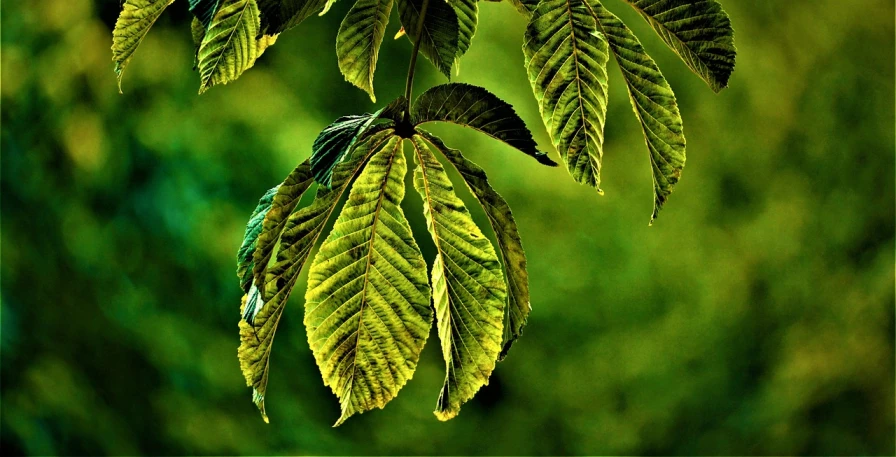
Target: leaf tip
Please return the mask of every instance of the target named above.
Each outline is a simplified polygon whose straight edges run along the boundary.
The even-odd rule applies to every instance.
[[[264,400],[264,394],[259,393],[257,389],[253,388],[253,401],[259,410],[263,420],[266,424],[270,424],[269,418],[266,413],[265,405]]]
[[[438,409],[433,412],[436,417],[439,421],[447,421],[452,419],[458,415],[458,411],[448,410],[438,410]]]
[[[559,164],[550,158],[547,152],[542,152],[538,151],[534,156],[536,160],[540,163],[544,165],[553,167],[557,167]]]

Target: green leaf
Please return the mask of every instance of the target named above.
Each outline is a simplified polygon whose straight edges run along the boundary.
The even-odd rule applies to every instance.
[[[446,378],[434,413],[439,420],[448,420],[457,415],[462,404],[474,396],[481,386],[487,383],[501,349],[503,325],[502,321],[507,292],[498,258],[491,244],[476,225],[460,199],[455,195],[453,187],[444,169],[419,136],[414,136],[412,140],[417,164],[414,181],[415,187],[422,197],[427,224],[437,250],[432,269],[433,300],[438,322],[438,332],[446,365]]]
[[[459,27],[458,34],[458,47],[456,57],[457,60],[466,53],[476,32],[478,21],[478,0],[447,0],[449,5],[453,7],[458,18],[458,23]]]
[[[200,47],[206,31],[205,27],[198,18],[194,17],[191,22],[191,35],[193,40],[194,48],[193,56],[194,58],[193,69],[194,71],[198,69],[198,56]]]
[[[407,170],[400,137],[393,136],[374,155],[355,183],[335,226],[313,261],[308,280],[305,320],[310,345],[325,382],[339,398],[342,413],[335,425],[339,425],[352,415],[385,406],[412,376],[432,323],[429,286],[426,277],[426,264],[415,242],[400,205],[404,195],[404,177]]]
[[[510,3],[521,13],[528,17],[535,9],[539,2],[539,0],[509,0]]]
[[[421,132],[422,136],[448,159],[457,170],[470,190],[480,203],[496,236],[498,250],[502,256],[508,286],[507,305],[504,309],[502,349],[498,361],[504,360],[513,343],[521,336],[531,310],[526,256],[522,244],[518,228],[509,206],[504,198],[493,189],[483,169],[463,156],[459,150],[449,148],[438,138],[426,132]]]
[[[734,69],[736,52],[734,44],[734,33],[728,16],[716,0],[624,0],[642,15],[665,43],[678,54],[687,66],[700,77],[717,93],[727,86],[729,78]]]
[[[189,0],[189,9],[196,19],[198,19],[206,29],[209,27],[221,3],[221,0]]]
[[[240,279],[240,285],[244,292],[248,292],[253,276],[253,270],[254,266],[253,257],[257,244],[257,240],[262,230],[264,219],[271,207],[275,196],[279,189],[279,185],[265,192],[251,215],[244,234],[243,241],[237,253],[237,274]]]
[[[275,34],[280,33],[299,24],[307,18],[332,4],[332,1],[324,0],[258,0],[258,4],[261,16],[261,31],[266,34]],[[321,14],[326,13],[325,9]]]
[[[235,80],[246,70],[253,65],[258,55],[258,46],[256,42],[259,25],[258,11],[255,0],[223,0],[221,5],[205,35],[199,49],[199,70],[201,78],[200,95],[213,85],[224,84]]]
[[[114,68],[117,78],[120,94],[122,91],[121,84],[124,71],[134,53],[154,23],[166,8],[174,0],[125,0],[122,11],[117,20],[113,32],[113,42],[112,47]]]
[[[393,2],[392,0],[358,0],[350,10],[342,22],[338,32],[336,48],[339,67],[346,80],[369,94],[371,101],[376,102],[373,86],[374,73],[376,68],[379,50],[383,40]]]
[[[485,89],[480,87],[462,83],[451,83],[433,87],[420,95],[411,109],[412,121],[415,125],[432,121],[445,121],[469,127],[502,141],[526,154],[535,158],[542,164],[556,166],[546,153],[539,151],[531,133],[522,119],[518,116],[513,107]]]
[[[390,130],[373,133],[360,141],[354,158],[337,166],[333,174],[333,184],[331,188],[320,187],[312,204],[293,213],[289,216],[282,234],[276,262],[267,269],[262,292],[255,288],[256,297],[253,302],[247,303],[251,297],[247,294],[243,299],[241,314],[245,317],[239,322],[241,343],[238,352],[242,371],[249,386],[253,387],[253,399],[266,422],[265,398],[268,379],[270,356],[274,335],[285,305],[305,262],[349,183],[369,157],[375,151],[394,133]]]
[[[555,146],[565,160],[568,169],[576,181],[593,186],[600,192],[600,170],[602,157],[607,100],[607,76],[608,44],[604,35],[598,32],[596,22],[582,0],[543,0],[538,4],[527,27],[524,47],[525,61],[530,82],[539,105],[543,121]]]
[[[685,163],[685,138],[683,133],[682,120],[673,91],[653,60],[645,51],[637,38],[625,24],[609,11],[597,0],[588,0],[590,7],[598,20],[598,25],[607,38],[612,51],[620,67],[634,111],[640,123],[650,155],[654,185],[654,207],[651,222],[655,219],[679,179]]]
[[[321,132],[315,140],[312,147],[312,155],[310,159],[311,169],[317,182],[325,186],[330,186],[333,167],[342,162],[352,150],[358,138],[364,135],[374,122],[379,119],[384,112],[394,107],[392,103],[372,114],[352,115],[340,117]]]
[[[430,60],[440,72],[450,79],[452,66],[457,55],[460,37],[458,16],[454,9],[443,0],[429,0],[420,37],[420,52]],[[402,26],[407,31],[407,35],[413,44],[417,33],[424,0],[396,0]]]

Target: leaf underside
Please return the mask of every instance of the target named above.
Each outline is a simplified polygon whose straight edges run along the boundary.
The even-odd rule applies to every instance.
[[[453,187],[444,169],[420,136],[414,136],[412,140],[417,166],[414,175],[414,185],[422,197],[427,225],[437,250],[431,273],[433,300],[442,352],[446,363],[446,377],[434,413],[439,420],[449,420],[457,415],[462,404],[474,396],[481,386],[486,385],[502,346],[503,316],[507,292],[499,260],[490,242],[475,224],[463,203],[455,194]]]
[[[531,310],[526,257],[517,225],[507,202],[490,184],[484,170],[473,162],[465,158],[460,151],[447,147],[442,140],[426,132],[420,134],[436,149],[440,151],[456,169],[465,183],[481,205],[496,236],[498,251],[501,255],[505,269],[508,289],[507,294],[507,305],[504,310],[502,348],[498,361],[504,360],[513,343],[521,336]]]
[[[256,41],[259,28],[258,10],[254,0],[223,0],[204,36],[198,52],[198,67],[201,79],[200,95],[213,85],[225,84],[238,78],[244,71],[253,66],[259,50]]]
[[[379,51],[392,8],[393,0],[358,0],[349,11],[340,26],[337,36],[336,50],[339,67],[346,80],[369,94],[371,101],[376,102],[373,86],[373,82]]]
[[[379,115],[378,111],[374,114],[354,115],[340,117],[321,132],[315,140],[312,146],[312,155],[310,159],[311,169],[316,181],[325,186],[330,186],[333,168],[342,161],[354,145],[356,141]]]
[[[309,342],[325,382],[339,398],[342,412],[336,426],[354,414],[385,406],[412,376],[431,325],[430,290],[425,276],[426,264],[413,238],[410,227],[400,206],[404,193],[404,177],[407,169],[400,136],[392,136],[373,156],[357,180],[332,231],[312,263],[308,281],[305,320]]]
[[[470,47],[478,24],[478,0],[447,0],[449,5],[453,7],[458,19],[458,47],[455,62],[466,53]]]
[[[600,169],[603,152],[604,126],[607,104],[607,76],[608,44],[604,35],[597,31],[596,21],[582,0],[544,0],[538,4],[527,27],[524,48],[526,69],[545,125],[553,143],[564,159],[568,169],[576,181],[594,187],[600,192]]]
[[[123,73],[131,58],[150,29],[155,22],[173,0],[125,0],[122,10],[116,22],[113,32],[113,42],[112,47],[114,67],[120,93]]]

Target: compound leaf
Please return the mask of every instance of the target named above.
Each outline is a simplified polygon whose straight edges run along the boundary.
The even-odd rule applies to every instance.
[[[458,53],[460,34],[458,17],[453,7],[443,0],[429,0],[420,37],[420,52],[430,60],[442,74],[450,78],[452,65]],[[396,0],[402,26],[407,31],[407,35],[413,42],[416,38],[424,0]]]
[[[554,144],[564,159],[569,170],[576,181],[593,186],[600,192],[600,172],[607,101],[607,76],[608,44],[604,35],[596,30],[596,22],[582,0],[543,0],[536,8],[527,27],[524,47],[525,61],[529,79],[539,105],[543,121]]]
[[[487,383],[502,347],[503,317],[507,291],[499,261],[492,245],[476,225],[461,200],[455,195],[453,187],[444,169],[419,135],[412,138],[417,164],[414,176],[415,187],[423,199],[425,217],[437,251],[432,270],[433,301],[438,323],[438,332],[447,373],[434,413],[439,420],[448,420],[457,415],[462,404],[474,396],[481,386]]]
[[[523,249],[518,227],[507,202],[490,184],[484,170],[473,162],[465,158],[460,151],[448,147],[438,138],[425,132],[421,132],[422,136],[448,159],[457,170],[468,187],[480,203],[496,236],[498,250],[502,256],[508,285],[507,304],[504,308],[502,349],[498,361],[503,360],[512,345],[521,335],[531,309],[526,256]]]
[[[340,26],[337,36],[336,49],[339,67],[346,80],[368,93],[372,101],[376,101],[373,86],[374,73],[376,68],[379,50],[384,37],[385,31],[392,8],[393,0],[358,0],[349,11]]]
[[[640,123],[649,152],[654,184],[654,208],[651,221],[655,218],[678,181],[685,162],[685,138],[683,133],[682,120],[673,91],[653,60],[645,51],[637,38],[627,26],[597,0],[588,0],[589,6],[596,17],[600,28],[607,38],[612,51],[620,67],[634,111]]]
[[[734,33],[728,16],[716,0],[624,0],[643,16],[660,37],[673,51],[677,53],[688,67],[705,81],[716,93],[727,87],[729,78],[734,69],[736,52],[734,44]]]
[[[526,154],[535,158],[542,164],[556,166],[546,153],[539,151],[530,131],[522,120],[510,105],[485,89],[480,87],[462,83],[450,83],[432,87],[419,96],[411,111],[412,121],[415,125],[432,121],[444,121],[470,127],[502,141]]]
[[[432,323],[429,286],[426,277],[426,264],[415,242],[400,205],[404,195],[404,177],[407,170],[400,137],[394,135],[374,154],[354,185],[335,226],[313,261],[308,279],[305,320],[309,342],[325,382],[339,398],[342,412],[336,426],[352,415],[385,406],[412,376]]]
[[[259,25],[258,9],[254,0],[224,0],[206,32],[199,49],[199,70],[201,78],[200,95],[213,85],[228,83],[236,79],[247,69],[253,65],[258,55],[258,46],[256,42]]]
[[[125,0],[122,11],[117,20],[113,32],[113,42],[112,46],[114,69],[116,74],[120,93],[123,73],[131,58],[153,24],[164,11],[175,0]]]
[[[251,293],[243,297],[242,318],[239,324],[241,343],[238,352],[241,368],[248,385],[253,388],[253,399],[266,423],[265,399],[271,350],[274,335],[285,305],[298,277],[326,222],[336,207],[348,184],[372,153],[393,135],[391,129],[374,133],[360,141],[353,158],[337,166],[333,173],[332,188],[319,187],[315,199],[310,205],[292,213],[288,218],[282,231],[280,245],[275,263],[269,267],[265,273],[264,288],[250,288]]]

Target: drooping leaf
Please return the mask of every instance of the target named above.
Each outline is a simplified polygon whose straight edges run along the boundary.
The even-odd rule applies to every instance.
[[[268,209],[263,218],[262,226],[257,238],[256,247],[253,254],[253,262],[254,266],[252,270],[253,283],[258,289],[263,289],[269,262],[273,255],[276,246],[286,225],[287,219],[293,212],[299,203],[303,195],[313,182],[313,178],[309,161],[306,160],[294,169],[277,189]],[[252,323],[252,316],[243,315],[243,318]],[[243,284],[244,291],[248,293],[250,288],[248,284]]]
[[[193,65],[193,71],[197,70],[199,61],[198,58],[200,48],[206,31],[205,27],[198,18],[194,17],[191,22],[191,35],[193,40],[194,48],[193,56],[194,60]]]
[[[241,313],[244,317],[239,323],[241,343],[238,352],[241,368],[249,386],[253,387],[253,399],[266,422],[268,421],[264,403],[268,378],[270,356],[274,335],[285,305],[305,262],[349,183],[369,157],[375,151],[394,133],[389,130],[374,133],[360,141],[353,158],[337,166],[333,173],[333,184],[331,188],[319,187],[314,201],[308,206],[296,211],[289,216],[282,232],[280,245],[275,263],[267,269],[263,290],[252,290],[257,296],[251,309],[247,303],[250,294],[244,295]]]
[[[460,36],[458,16],[454,9],[443,0],[428,0],[421,36],[420,52],[430,60],[442,74],[450,79],[452,66],[458,53],[458,49]],[[424,0],[397,0],[400,20],[413,44],[416,38]]]
[[[284,31],[297,25],[312,15],[324,9],[330,2],[327,0],[258,0],[258,4],[261,16],[261,31],[265,34],[276,34]]]
[[[113,32],[113,42],[112,47],[114,68],[117,78],[120,94],[122,91],[121,84],[124,70],[135,52],[153,24],[164,11],[175,0],[125,0],[120,14],[116,22]]]
[[[489,182],[485,172],[482,168],[464,157],[460,151],[447,147],[442,140],[426,132],[421,132],[422,136],[451,162],[481,205],[495,233],[498,249],[503,259],[507,282],[507,305],[504,310],[502,348],[498,361],[503,360],[514,342],[521,336],[531,310],[526,256],[522,246],[521,238],[516,223],[509,206],[502,196],[496,192]]]
[[[432,323],[430,291],[425,272],[426,264],[415,242],[400,205],[404,195],[404,177],[407,170],[400,137],[394,135],[371,159],[355,183],[335,226],[313,261],[308,280],[305,320],[309,342],[325,382],[339,398],[342,413],[335,425],[341,424],[352,415],[385,406],[412,376]]]
[[[425,217],[437,251],[432,270],[433,299],[442,351],[446,364],[446,378],[434,412],[439,420],[448,420],[457,415],[462,404],[474,396],[481,386],[487,384],[502,346],[503,316],[507,292],[498,258],[491,244],[476,225],[460,199],[455,195],[453,187],[444,169],[419,136],[412,137],[417,164],[414,179],[415,187],[423,199]]]
[[[237,274],[240,279],[240,285],[244,292],[248,292],[253,277],[254,259],[253,255],[256,249],[258,237],[262,231],[264,218],[270,210],[275,196],[279,189],[280,185],[266,191],[259,201],[250,218],[247,224],[242,243],[237,254]]]
[[[716,0],[624,0],[642,15],[665,43],[682,58],[686,65],[706,82],[716,93],[727,87],[729,78],[734,69],[736,52],[734,44],[734,33],[728,16]]]
[[[627,26],[597,0],[588,0],[589,5],[598,20],[598,25],[607,38],[612,51],[619,65],[628,89],[629,97],[636,115],[641,125],[649,152],[653,175],[655,200],[651,222],[654,220],[677,182],[685,163],[685,138],[683,133],[682,120],[673,91],[653,60],[645,51],[637,38]]]
[[[513,107],[485,89],[480,87],[462,83],[449,83],[430,88],[419,96],[411,111],[412,121],[415,125],[432,121],[444,121],[470,127],[502,141],[535,158],[542,164],[553,166],[558,165],[544,152],[538,151],[537,146],[523,120],[518,116]]]
[[[312,155],[310,159],[311,169],[316,181],[325,186],[330,186],[333,167],[342,162],[352,149],[356,142],[382,114],[387,109],[393,106],[391,104],[372,114],[352,115],[340,117],[321,132],[315,140],[312,146]]]
[[[600,173],[607,102],[607,76],[608,44],[603,34],[597,31],[596,21],[587,8],[583,0],[543,0],[538,4],[527,27],[524,49],[527,72],[541,112],[543,121],[555,146],[565,160],[568,169],[576,181],[594,187],[600,192]]]
[[[345,77],[347,81],[367,92],[374,103],[376,100],[373,87],[373,80],[376,67],[379,49],[384,37],[385,31],[392,8],[393,0],[358,0],[349,11],[341,24],[337,37],[336,51],[340,70]]]
[[[458,46],[456,59],[458,59],[466,53],[476,32],[478,21],[478,0],[447,0],[449,4],[453,7],[458,18],[458,23],[459,27],[458,34]]]
[[[196,19],[198,19],[206,29],[209,27],[221,3],[221,0],[189,0],[189,9]]]
[[[256,41],[259,26],[258,11],[255,0],[222,0],[222,3],[211,24],[207,30],[199,49],[199,69],[201,80],[200,95],[213,85],[224,84],[235,80],[247,69],[253,65],[258,54],[258,47]]]

